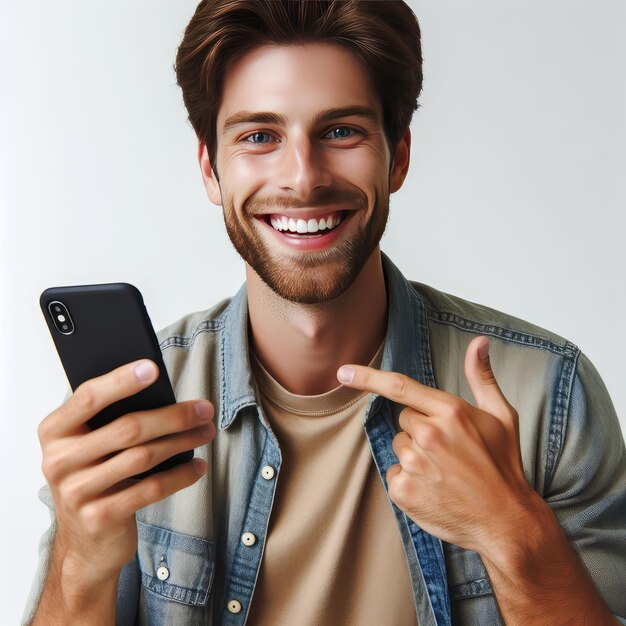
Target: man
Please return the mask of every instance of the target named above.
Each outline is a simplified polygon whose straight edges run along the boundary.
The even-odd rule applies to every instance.
[[[42,544],[42,567],[25,620],[36,623],[123,624],[584,624],[625,624],[624,573],[626,569],[626,457],[617,419],[603,384],[587,358],[570,342],[525,322],[406,280],[378,247],[388,216],[389,195],[401,188],[410,164],[410,121],[421,86],[420,29],[404,2],[281,2],[261,0],[214,0],[201,3],[188,27],[177,57],[177,75],[199,143],[199,163],[210,200],[222,206],[229,236],[246,263],[246,284],[233,299],[183,319],[160,332],[162,351],[179,403],[172,407],[128,415],[92,433],[84,425],[100,409],[153,383],[157,372],[150,362],[133,363],[85,384],[42,422],[39,431],[49,492],[43,493],[57,520]],[[196,448],[197,460],[135,483],[129,478],[188,448]]]

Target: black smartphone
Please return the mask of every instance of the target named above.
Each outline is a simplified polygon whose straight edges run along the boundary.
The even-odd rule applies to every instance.
[[[158,408],[175,403],[176,399],[163,361],[158,341],[139,290],[129,283],[109,283],[48,288],[41,294],[40,305],[72,390],[87,380],[104,374],[122,365],[143,358],[151,359],[159,366],[159,376],[156,382],[134,395],[120,400],[102,410],[87,422],[91,429],[98,428],[127,413]],[[141,478],[193,459],[193,450],[176,455],[135,478]]]

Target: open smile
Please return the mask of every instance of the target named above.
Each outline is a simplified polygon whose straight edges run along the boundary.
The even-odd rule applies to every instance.
[[[301,234],[314,234],[323,231],[329,231],[337,227],[341,222],[346,211],[337,211],[324,215],[307,219],[291,217],[279,214],[273,214],[266,216],[266,222],[270,224],[275,230]]]
[[[345,225],[351,218],[353,211],[343,210],[305,219],[278,214],[271,214],[259,216],[259,221],[264,224],[280,241],[300,250],[320,250],[332,244],[340,235]]]

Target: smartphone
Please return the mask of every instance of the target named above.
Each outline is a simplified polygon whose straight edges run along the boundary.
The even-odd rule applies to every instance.
[[[139,290],[129,283],[109,283],[48,288],[41,294],[40,305],[72,390],[87,380],[104,374],[122,365],[143,358],[151,359],[159,366],[159,376],[156,382],[134,395],[120,400],[107,407],[88,421],[88,426],[93,429],[100,427],[127,413],[158,408],[175,403],[176,399],[163,361],[158,341]],[[135,478],[141,478],[193,459],[193,450],[176,455]]]

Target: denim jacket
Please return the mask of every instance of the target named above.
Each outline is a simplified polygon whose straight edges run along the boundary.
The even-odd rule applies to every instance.
[[[576,346],[553,333],[489,308],[471,303],[418,283],[410,283],[383,254],[388,300],[388,324],[381,369],[403,373],[422,383],[474,401],[464,375],[464,354],[471,339],[479,334],[489,336],[491,363],[500,387],[519,414],[522,457],[526,479],[549,504],[590,573],[602,597],[621,623],[626,624],[626,463],[624,442],[612,402],[595,368]],[[139,541],[136,557],[120,572],[117,601],[117,624],[244,625],[251,602],[266,540],[274,495],[280,481],[281,451],[260,406],[250,370],[247,337],[247,300],[245,284],[235,296],[206,311],[189,315],[158,333],[161,349],[178,401],[207,397],[215,406],[216,439],[195,453],[208,461],[209,471],[196,484],[136,513]],[[414,605],[406,608],[416,613],[419,626],[503,624],[485,567],[478,554],[444,542],[422,530],[390,501],[405,551],[413,588]],[[398,462],[391,447],[401,406],[373,394],[364,416],[363,427],[384,487],[387,468]],[[22,623],[31,621],[42,588],[55,531],[53,505],[47,486],[39,496],[50,508],[54,522],[40,543],[40,565]]]

